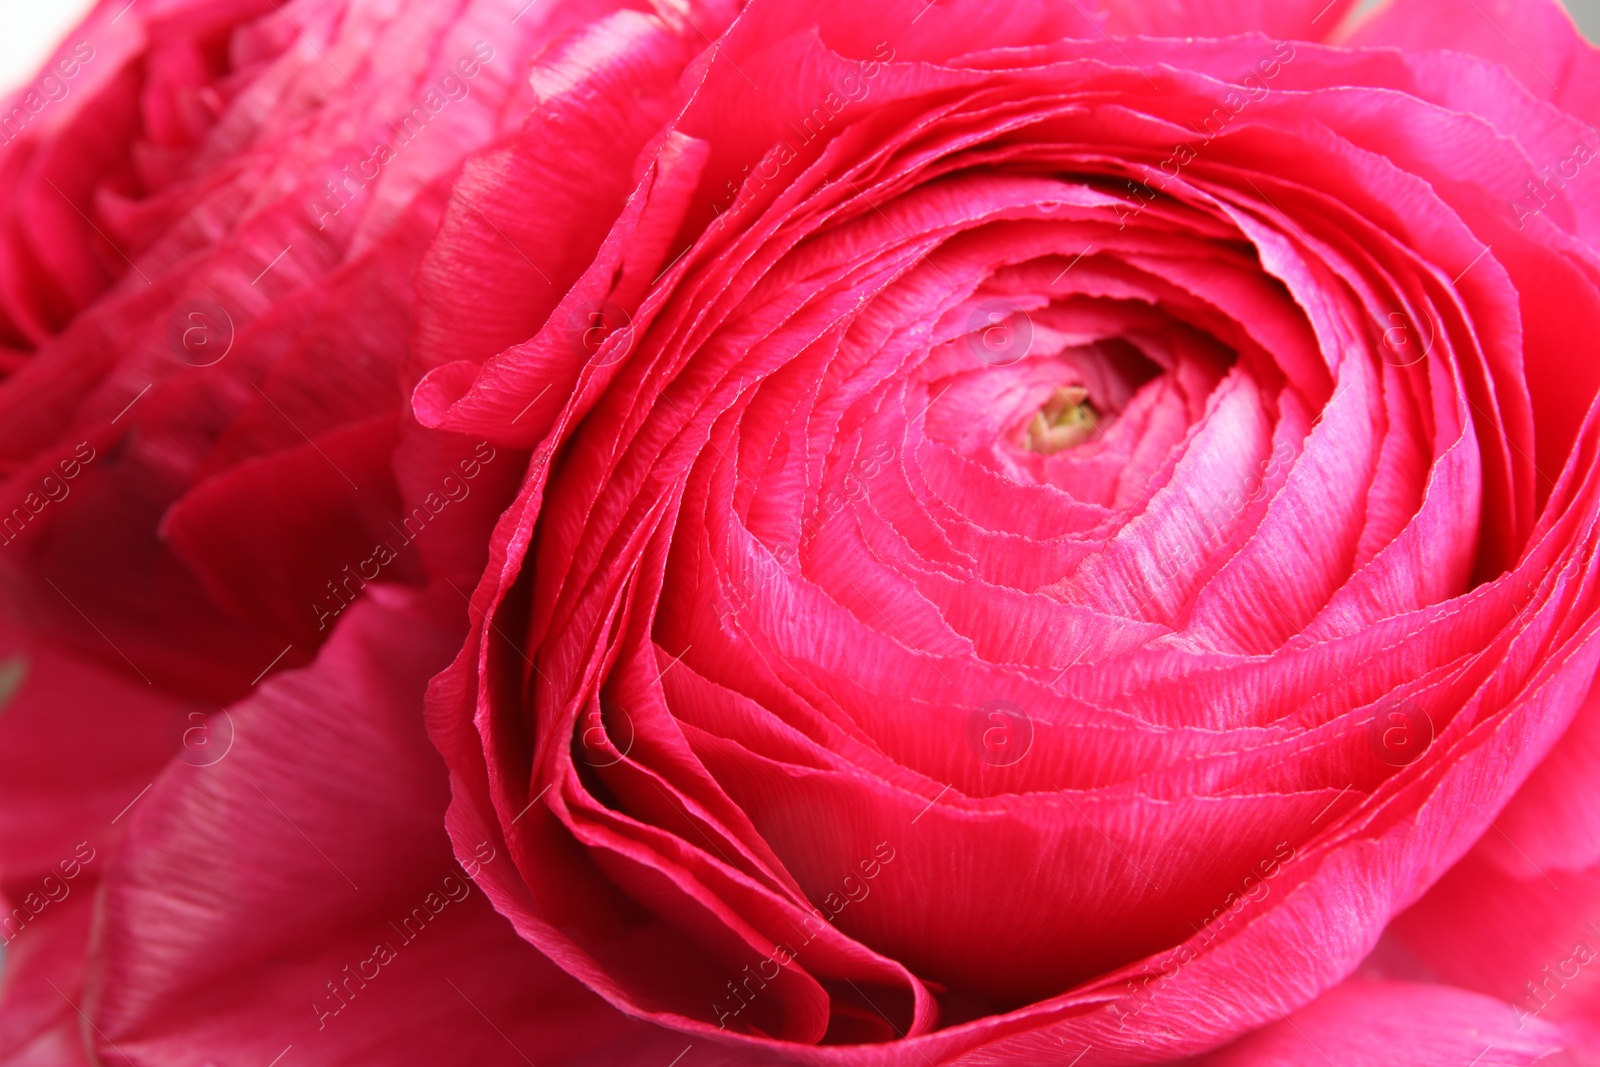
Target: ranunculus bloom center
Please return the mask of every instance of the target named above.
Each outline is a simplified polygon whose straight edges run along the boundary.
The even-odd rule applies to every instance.
[[[1026,444],[1033,451],[1045,454],[1051,454],[1083,443],[1091,438],[1099,421],[1099,416],[1090,400],[1088,391],[1080,386],[1070,386],[1057,389],[1054,395],[1035,415],[1028,425]]]

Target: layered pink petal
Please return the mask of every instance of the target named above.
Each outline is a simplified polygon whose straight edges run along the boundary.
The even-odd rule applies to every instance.
[[[1313,1004],[1196,1063],[1232,1067],[1255,1065],[1375,1065],[1398,1063],[1444,1066],[1466,1062],[1524,1067],[1582,1062],[1569,1054],[1564,1035],[1553,1025],[1519,1026],[1502,1004],[1490,998],[1440,986],[1354,979],[1329,991]]]
[[[460,1058],[487,1063],[574,1063],[670,1056],[683,1049],[677,1038],[625,1020],[545,960],[488,906],[468,875],[508,862],[487,845],[463,868],[452,862],[441,826],[444,772],[423,734],[419,714],[423,683],[454,644],[455,632],[426,597],[376,596],[350,609],[312,666],[264,681],[257,694],[227,709],[234,731],[227,757],[206,766],[174,764],[129,818],[129,836],[104,891],[104,917],[92,955],[91,1043],[99,1057],[138,1063],[204,1063],[223,1056],[267,1061],[290,1048],[305,1062],[421,1063]]]
[[[707,146],[688,247],[630,311],[628,352],[599,370],[534,356],[552,343],[435,371],[416,395],[441,423],[532,445],[547,422],[517,429],[553,367],[577,376],[520,496],[498,526],[467,649],[434,685],[432,730],[454,773],[453,835],[502,841],[517,865],[485,885],[522,934],[624,1009],[705,1035],[742,1031],[750,1048],[776,1037],[814,1063],[848,1060],[850,1043],[902,1036],[892,1057],[1019,1056],[1041,1038],[1099,1050],[1089,1062],[1202,1052],[1312,1000],[1353,971],[1383,927],[1465,852],[1568,726],[1596,666],[1592,589],[1580,570],[1594,539],[1593,389],[1575,389],[1557,414],[1541,376],[1561,344],[1527,296],[1537,272],[1567,280],[1567,321],[1589,321],[1595,257],[1554,212],[1530,235],[1489,203],[1513,196],[1531,168],[1499,151],[1508,133],[1543,143],[1557,121],[1526,100],[1476,119],[1453,108],[1471,89],[1381,52],[1350,54],[1247,37],[1210,43],[1108,42],[1062,28],[1047,46],[1031,7],[959,50],[943,10],[870,29],[856,12],[818,10],[812,35],[787,11],[751,5],[702,68],[675,130]],[[1454,182],[1441,142],[1494,161],[1470,190]],[[767,91],[743,71],[779,58],[793,74]],[[1250,980],[1265,966],[1287,975],[1269,995]]]

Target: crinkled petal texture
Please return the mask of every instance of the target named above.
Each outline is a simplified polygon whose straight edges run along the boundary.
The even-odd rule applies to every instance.
[[[101,4],[34,86],[16,97],[0,161],[0,563],[23,574],[30,618],[88,651],[156,683],[216,702],[239,698],[265,667],[304,665],[366,581],[419,583],[430,572],[470,584],[482,570],[483,544],[457,545],[465,512],[496,515],[516,486],[515,464],[504,459],[467,478],[452,470],[475,443],[416,431],[406,400],[419,372],[407,365],[418,308],[413,279],[465,160],[514,132],[534,99],[525,69],[551,39],[612,9],[604,0],[526,6],[506,0],[294,0],[147,0]]]
[[[1352,980],[1332,989],[1308,1007],[1254,1033],[1222,1051],[1193,1061],[1194,1067],[1305,1067],[1335,1063],[1347,1067],[1380,1067],[1400,1063],[1441,1067],[1470,1063],[1509,1067],[1565,1067],[1586,1061],[1571,1056],[1563,1032],[1547,1023],[1522,1024],[1491,998],[1432,984]]]
[[[1343,0],[777,2],[624,4],[616,0],[110,0],[6,109],[0,192],[0,564],[18,575],[31,634],[0,633],[1,1064],[884,1064],[1556,1064],[1600,1055],[1593,982],[1600,859],[1595,579],[1600,210],[1586,193],[1600,103],[1595,55],[1546,0],[1462,14],[1433,0],[1400,0],[1363,19]]]
[[[453,861],[443,825],[447,778],[420,716],[425,681],[460,645],[459,625],[441,603],[460,603],[446,587],[436,595],[381,590],[347,612],[310,667],[281,673],[201,726],[226,750],[151,768],[147,726],[193,704],[164,705],[140,684],[48,653],[27,658],[27,676],[5,713],[29,725],[60,718],[63,697],[121,710],[74,746],[78,764],[104,773],[101,795],[64,783],[20,788],[7,778],[6,806],[80,799],[57,842],[34,828],[0,826],[6,857],[39,857],[7,865],[6,895],[23,911],[7,919],[0,1062],[8,1065],[116,1063],[142,1067],[271,1061],[291,1049],[303,1063],[603,1064],[668,1061],[684,1047],[680,1036],[627,1018],[554,966],[498,916],[468,876],[478,865],[508,862],[485,845],[466,868]],[[759,1061],[710,1049],[708,1063]]]
[[[629,1022],[527,945],[453,866],[443,825],[447,777],[423,727],[423,687],[460,646],[465,590],[480,576],[491,527],[522,474],[516,451],[417,426],[409,410],[420,307],[413,280],[467,158],[513,136],[537,98],[527,67],[552,41],[613,11],[605,0],[528,5],[519,0],[144,0],[101,5],[33,84],[6,103],[0,171],[0,553],[7,596],[0,636],[0,935],[0,1064],[273,1062],[291,1042],[305,1063],[472,1063],[670,1061],[679,1037]],[[550,226],[547,240],[587,260],[618,209],[602,193]],[[718,34],[728,19],[714,4],[693,8],[695,24]]]
[[[566,298],[541,302],[475,324],[455,362],[436,359],[414,394],[419,421],[535,455],[518,500],[499,520],[465,650],[431,687],[431,729],[454,775],[450,825],[460,857],[487,840],[511,860],[478,876],[497,908],[555,962],[623,1010],[705,1038],[818,1063],[1143,1062],[1199,1054],[1272,1023],[1218,1062],[1299,1062],[1298,1030],[1356,1062],[1384,1062],[1404,1036],[1421,1062],[1453,1062],[1499,1040],[1504,1062],[1532,1062],[1563,1044],[1553,1025],[1521,1031],[1506,1008],[1475,1048],[1458,1031],[1491,1000],[1444,990],[1349,985],[1282,1021],[1352,973],[1387,924],[1461,858],[1578,716],[1596,669],[1597,365],[1574,360],[1600,322],[1597,202],[1540,168],[1595,155],[1592,130],[1486,55],[1387,47],[1381,21],[1355,49],[1241,31],[1310,32],[1256,21],[1211,40],[1107,36],[1072,5],[756,3],[684,75],[692,96],[667,127],[643,140],[626,205]],[[538,146],[597,155],[617,145],[575,143],[615,105],[615,81],[660,69],[673,16],[621,13],[571,45],[588,65],[556,71]],[[472,217],[543,219],[533,145],[475,162],[419,275],[425,289],[506,284]],[[1381,1002],[1414,1012],[1411,1028],[1350,1033]],[[1563,77],[1593,77],[1593,53],[1574,38]]]

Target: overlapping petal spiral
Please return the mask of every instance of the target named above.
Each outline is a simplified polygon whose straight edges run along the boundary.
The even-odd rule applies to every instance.
[[[580,354],[559,308],[533,340],[418,391],[431,422],[539,447],[521,501],[502,519],[470,649],[436,685],[436,736],[457,773],[456,836],[504,835],[517,867],[488,876],[491,892],[524,935],[624,1009],[727,1041],[786,1041],[789,1055],[831,1063],[835,1046],[887,1042],[908,1058],[1090,1047],[1087,1064],[1197,1052],[1274,1018],[1349,974],[1387,921],[1456,859],[1566,726],[1594,673],[1592,381],[1576,402],[1548,369],[1565,341],[1537,322],[1547,301],[1597,315],[1593,209],[1570,203],[1530,221],[1505,208],[1528,171],[1508,164],[1461,180],[1459,158],[1488,160],[1516,135],[1536,154],[1580,128],[1485,69],[1505,102],[1438,73],[1455,59],[1351,52],[1251,35],[1216,41],[1066,39],[1046,26],[958,45],[946,11],[889,44],[843,13],[811,32],[758,5],[693,72],[695,92],[651,159],[629,225],[674,204],[657,265],[600,260],[584,295],[616,313],[572,375],[572,401],[536,409],[558,346]]]

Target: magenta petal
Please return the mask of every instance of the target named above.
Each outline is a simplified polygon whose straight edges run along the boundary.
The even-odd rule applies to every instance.
[[[33,890],[46,875],[60,874],[59,864],[73,859],[79,842],[90,842],[86,851],[99,859],[95,869],[102,867],[107,849],[126,827],[112,822],[145,790],[183,745],[183,730],[194,724],[188,713],[216,710],[161,691],[127,672],[117,672],[65,652],[25,632],[8,620],[0,620],[0,759],[0,885],[12,897]]]
[[[1566,8],[1555,0],[1504,0],[1493,5],[1489,13],[1474,11],[1471,18],[1462,17],[1442,0],[1393,0],[1357,22],[1348,42],[1355,45],[1398,47],[1410,51],[1445,49],[1480,56],[1510,71],[1532,95],[1555,102],[1571,113],[1591,121],[1600,118],[1600,87],[1596,80],[1600,62],[1594,46],[1583,38]]]
[[[1522,1026],[1508,1005],[1489,997],[1444,986],[1353,979],[1326,992],[1318,1000],[1217,1053],[1191,1062],[1208,1067],[1313,1067],[1332,1063],[1344,1067],[1384,1067],[1399,1063],[1424,1067],[1454,1067],[1473,1062],[1511,1067],[1531,1067],[1536,1063],[1555,1065],[1578,1062],[1564,1055],[1565,1041],[1558,1027],[1536,1021]]]
[[[78,886],[76,895],[63,898],[21,937],[8,941],[5,951],[5,972],[0,984],[0,1064],[4,1067],[30,1067],[46,1063],[54,1067],[88,1067],[101,1061],[92,1055],[83,1038],[87,1000],[86,977],[90,931],[94,913],[93,875]]]
[[[30,623],[121,673],[42,644],[0,664],[0,930],[16,933],[0,993],[0,1060],[213,1064],[805,1063],[810,1067],[1165,1062],[1480,1065],[1594,1059],[1600,806],[1593,801],[1600,629],[1600,211],[1589,190],[1597,58],[1550,0],[1398,1],[1358,13],[1352,0],[672,0],[143,0],[85,23],[103,52],[64,100],[14,99],[0,150],[0,557]]]

